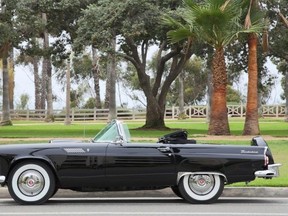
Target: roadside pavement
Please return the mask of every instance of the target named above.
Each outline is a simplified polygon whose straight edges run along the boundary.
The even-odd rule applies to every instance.
[[[167,189],[157,190],[133,191],[129,191],[107,192],[77,192],[69,190],[60,190],[53,196],[60,198],[72,198],[95,197],[95,198],[102,197],[171,197],[175,196],[170,188],[165,188]],[[223,192],[222,197],[288,197],[288,187],[225,187]],[[10,196],[7,187],[0,187],[0,198],[10,198]]]

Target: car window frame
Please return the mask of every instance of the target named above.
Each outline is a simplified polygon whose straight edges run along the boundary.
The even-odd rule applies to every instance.
[[[94,136],[91,141],[94,143],[106,142],[115,143],[126,143],[130,142],[130,133],[127,125],[118,120],[113,120],[105,126],[102,130]],[[115,132],[116,129],[116,136],[111,137],[111,140],[103,140],[100,138],[105,137],[105,134],[110,133],[111,129],[115,130],[111,132]]]

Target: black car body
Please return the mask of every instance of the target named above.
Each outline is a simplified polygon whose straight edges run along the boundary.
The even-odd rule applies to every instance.
[[[253,138],[251,146],[222,145],[208,144],[196,144],[196,140],[188,140],[184,130],[162,137],[158,143],[131,143],[128,127],[116,120],[109,124],[93,138],[91,142],[80,142],[76,140],[53,140],[49,143],[43,144],[0,145],[0,182],[2,186],[6,185],[13,199],[21,204],[42,204],[54,195],[58,189],[71,189],[77,191],[87,191],[159,189],[169,187],[180,197],[192,203],[210,203],[216,201],[222,193],[224,185],[242,181],[246,182],[253,181],[256,177],[271,178],[279,175],[278,168],[281,164],[275,164],[271,153],[265,141],[260,137]]]

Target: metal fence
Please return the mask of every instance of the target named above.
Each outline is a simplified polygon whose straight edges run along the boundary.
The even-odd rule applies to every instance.
[[[108,120],[109,109],[98,109],[71,109],[70,117],[72,121],[85,121]],[[11,113],[11,120],[44,120],[46,115],[46,110],[12,110]],[[146,108],[131,109],[117,108],[117,119],[130,120],[145,119],[146,113]],[[259,110],[259,115],[266,117],[285,117],[285,105],[263,105]],[[186,106],[185,109],[186,118],[206,118],[208,111],[208,106]],[[228,115],[231,117],[245,117],[245,105],[227,105]],[[165,119],[177,119],[180,112],[178,107],[175,106],[166,108],[165,115]],[[66,115],[65,110],[54,110],[54,121],[64,121]]]

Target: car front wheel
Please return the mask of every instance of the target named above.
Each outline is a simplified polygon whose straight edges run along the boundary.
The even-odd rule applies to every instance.
[[[179,191],[184,199],[189,202],[192,203],[212,203],[216,201],[221,195],[223,191],[224,185],[224,181],[222,177],[218,175],[210,174],[198,174],[194,175],[192,174],[190,175],[186,175],[182,177],[179,183]]]
[[[53,194],[55,190],[55,179],[53,174],[50,168],[45,164],[41,162],[37,162],[26,162],[18,164],[13,168],[9,176],[8,181],[8,189],[11,196],[15,201],[21,204],[41,204],[48,200]]]

